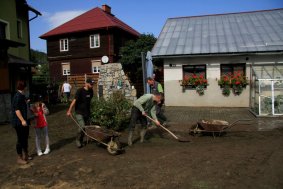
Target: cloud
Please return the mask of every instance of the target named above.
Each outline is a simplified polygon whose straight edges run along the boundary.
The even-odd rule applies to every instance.
[[[72,10],[68,11],[64,11],[53,13],[52,14],[47,12],[43,13],[43,15],[45,18],[50,28],[54,28],[80,15],[85,12],[87,12],[84,10]]]

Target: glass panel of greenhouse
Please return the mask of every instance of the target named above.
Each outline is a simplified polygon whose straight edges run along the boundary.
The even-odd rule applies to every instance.
[[[251,91],[250,96],[250,107],[253,113],[258,116],[279,116],[283,115],[283,64],[274,64],[272,65],[264,65],[252,66],[251,80],[250,87]]]

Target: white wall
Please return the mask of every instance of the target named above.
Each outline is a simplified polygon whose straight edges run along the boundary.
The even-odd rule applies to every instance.
[[[183,58],[170,58],[164,59],[164,78],[165,100],[165,106],[191,106],[224,107],[249,107],[250,89],[249,84],[238,97],[231,92],[229,97],[222,96],[222,91],[218,83],[220,76],[220,64],[237,63],[246,63],[246,76],[250,79],[250,64],[269,63],[274,63],[283,62],[283,55],[269,56],[261,56],[233,56],[213,57]],[[183,75],[182,65],[194,64],[197,65],[206,64],[207,70],[208,85],[203,96],[199,96],[195,89],[186,89],[183,93],[182,87],[180,84],[179,80],[182,80]]]

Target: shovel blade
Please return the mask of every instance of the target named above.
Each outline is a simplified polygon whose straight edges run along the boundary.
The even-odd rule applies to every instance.
[[[178,137],[178,141],[181,142],[191,142],[191,139],[182,137]]]

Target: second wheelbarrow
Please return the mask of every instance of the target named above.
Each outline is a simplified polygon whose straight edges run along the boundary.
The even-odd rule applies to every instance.
[[[220,136],[229,129],[230,129],[238,123],[240,122],[244,122],[251,121],[250,119],[239,119],[241,120],[237,120],[230,124],[229,123],[229,122],[222,120],[204,120],[198,121],[196,125],[192,126],[189,131],[190,134],[194,135],[202,133],[209,133],[213,135],[213,137],[218,136]]]

